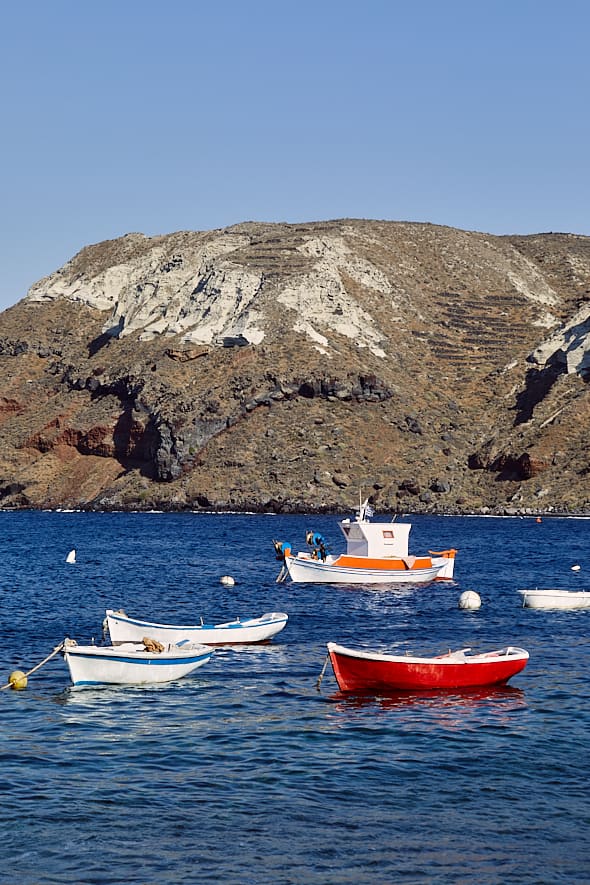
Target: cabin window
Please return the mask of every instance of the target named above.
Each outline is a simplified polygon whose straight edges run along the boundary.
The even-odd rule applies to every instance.
[[[394,538],[394,534],[392,530],[383,530],[382,532],[383,538],[392,539]]]

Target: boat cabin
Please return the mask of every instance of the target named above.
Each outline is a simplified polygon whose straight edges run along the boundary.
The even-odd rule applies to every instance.
[[[390,557],[407,557],[409,549],[409,535],[411,528],[411,524],[394,522],[384,523],[371,523],[367,521],[352,520],[348,518],[343,520],[339,524],[347,543],[347,554],[353,556],[361,556],[377,558]]]

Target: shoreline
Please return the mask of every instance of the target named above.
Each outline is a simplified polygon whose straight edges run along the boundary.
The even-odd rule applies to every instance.
[[[354,511],[356,508],[324,507],[319,508],[303,507],[299,501],[296,506],[287,503],[273,507],[261,505],[252,505],[240,507],[230,507],[225,505],[202,507],[192,507],[187,505],[146,507],[136,506],[100,507],[93,505],[79,505],[0,507],[0,513],[40,512],[87,513],[189,513],[207,515],[277,515],[310,516],[310,515],[344,517]],[[380,522],[382,516],[397,518],[424,516],[483,518],[532,518],[537,519],[566,518],[590,519],[590,511],[582,510],[558,510],[554,508],[547,510],[524,508],[489,508],[485,507],[477,510],[459,509],[454,508],[430,510],[383,509],[375,512],[375,522]]]

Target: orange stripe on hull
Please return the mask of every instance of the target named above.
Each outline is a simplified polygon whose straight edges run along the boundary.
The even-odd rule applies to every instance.
[[[381,558],[357,557],[344,554],[339,557],[333,564],[334,567],[339,567],[388,570],[397,571],[406,571],[416,569],[432,568],[432,561],[430,557],[409,557],[407,562],[401,558]]]

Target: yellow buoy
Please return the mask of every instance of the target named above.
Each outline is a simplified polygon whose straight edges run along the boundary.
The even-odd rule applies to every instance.
[[[14,690],[22,690],[26,689],[27,685],[27,678],[24,672],[19,670],[15,670],[10,674],[9,679],[9,683]]]

